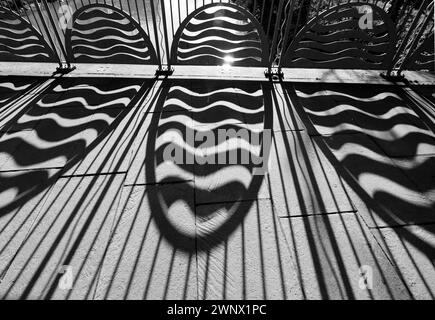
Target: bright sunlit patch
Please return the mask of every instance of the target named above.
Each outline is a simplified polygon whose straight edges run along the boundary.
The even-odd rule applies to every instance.
[[[223,68],[225,69],[229,69],[230,68],[232,63],[235,61],[233,57],[230,55],[226,55],[223,60],[226,62],[223,64]]]
[[[234,62],[234,58],[232,56],[228,55],[227,54],[224,58],[224,62],[225,60],[226,64],[230,64]]]

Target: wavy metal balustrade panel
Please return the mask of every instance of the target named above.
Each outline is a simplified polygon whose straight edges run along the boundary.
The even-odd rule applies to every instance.
[[[387,69],[391,64],[395,46],[396,37],[394,24],[386,13],[377,6],[367,3],[349,3],[332,8],[312,19],[296,36],[281,61],[281,65],[285,67],[314,68],[367,69]],[[373,29],[360,29],[359,22],[363,15],[358,11],[361,6],[369,6],[373,15]]]
[[[0,7],[0,61],[35,62],[56,62],[55,56],[51,48],[43,38],[39,32],[20,16],[6,8]]]
[[[200,8],[188,16],[180,26],[175,36],[172,47],[171,59],[173,64],[202,65],[222,65],[226,64],[234,66],[266,66],[268,62],[268,50],[267,39],[260,25],[254,16],[244,9],[240,7],[230,4],[211,4]]]
[[[422,43],[418,49],[411,55],[405,69],[412,70],[422,70],[435,71],[435,59],[434,46],[435,42],[434,35],[433,33],[427,37]]]
[[[91,5],[83,7],[74,13],[72,20],[72,28],[67,30],[66,37],[66,44],[69,58],[72,62],[83,63],[118,63],[123,64],[127,63],[150,64],[157,64],[157,57],[154,49],[148,36],[135,21],[120,10],[112,6],[100,4],[98,5]]]

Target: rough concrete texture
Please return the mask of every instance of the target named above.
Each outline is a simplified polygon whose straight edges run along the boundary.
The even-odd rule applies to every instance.
[[[113,78],[96,79],[79,77],[52,79],[9,77],[0,79],[0,296],[6,299],[268,299],[433,299],[435,294],[434,246],[434,173],[435,141],[428,105],[423,109],[406,97],[402,87],[387,85],[383,79],[377,86],[333,83],[271,83],[267,81],[227,81],[182,79],[159,81]],[[246,129],[250,137],[271,130],[271,146],[264,154],[260,143],[242,136],[223,142],[215,151],[201,139],[188,139],[193,134],[218,133],[219,129]],[[168,148],[175,154],[202,160],[217,154],[229,156],[231,150],[245,149],[251,157],[247,163],[220,164],[176,163],[165,158]],[[256,176],[254,170],[261,155],[267,156],[267,171]],[[433,97],[433,87],[427,86],[415,93]],[[372,290],[360,286],[373,283]]]
[[[123,189],[119,212],[104,262],[102,265],[95,297],[97,299],[197,299],[197,272],[195,252],[195,217],[191,209],[193,202],[193,190],[187,185],[181,184],[161,186],[128,186]],[[164,238],[165,231],[160,230],[160,225],[156,225],[148,199],[149,192],[174,193],[178,192],[184,195],[185,201],[173,203],[165,214],[178,230],[191,236],[191,240],[186,250],[177,249],[168,239]]]

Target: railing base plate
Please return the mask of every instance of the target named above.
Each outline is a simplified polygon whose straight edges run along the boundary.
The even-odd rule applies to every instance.
[[[266,69],[264,73],[266,78],[267,78],[274,81],[279,81],[283,79],[284,78],[284,74],[280,68],[268,68],[270,69]]]
[[[381,77],[389,81],[394,82],[402,82],[406,80],[404,75],[399,72],[388,72],[386,73],[380,73]]]
[[[161,68],[157,69],[155,75],[158,76],[169,76],[173,74],[174,73],[174,69],[172,68],[170,68],[163,66]]]
[[[74,66],[70,66],[62,65],[64,66],[60,66],[56,68],[56,74],[67,74],[72,71],[76,69],[76,67]]]

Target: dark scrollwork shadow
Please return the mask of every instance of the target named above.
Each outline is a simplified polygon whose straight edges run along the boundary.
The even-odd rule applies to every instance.
[[[195,241],[205,241],[209,247],[215,246],[226,239],[241,223],[255,200],[264,178],[264,174],[254,175],[254,169],[260,167],[251,160],[261,158],[267,163],[269,151],[267,142],[263,146],[264,130],[272,128],[271,89],[268,83],[251,83],[216,81],[186,83],[182,81],[175,81],[166,84],[160,97],[150,125],[150,135],[147,146],[147,162],[146,181],[150,183],[156,183],[161,186],[148,189],[148,197],[153,217],[162,234],[175,248],[188,251],[195,247]],[[204,220],[216,218],[217,223],[208,230],[195,233],[195,229],[186,227],[186,220],[200,219]],[[237,130],[245,129],[248,135],[229,139],[222,143],[218,140],[219,130]],[[218,164],[218,157],[224,155],[229,162],[231,150],[237,150],[237,161],[233,164]],[[179,163],[166,159],[167,149],[182,155],[183,162]],[[205,145],[206,137],[197,135],[205,132],[217,138],[212,144]],[[181,203],[189,212],[189,217],[182,215],[175,205]],[[241,153],[247,151],[251,156],[247,163],[241,163]],[[215,163],[198,164],[208,156],[213,158]],[[186,162],[189,156],[194,158],[194,164]],[[205,205],[208,210],[197,210],[200,205]],[[257,138],[260,143],[253,143],[253,137],[257,133]],[[171,188],[163,187],[170,182]],[[173,184],[179,183],[179,189]],[[213,204],[212,210],[207,204]]]
[[[139,99],[150,87],[150,81],[137,79],[117,81],[97,79],[88,79],[60,78],[52,82],[47,89],[33,97],[18,114],[5,125],[0,140],[0,149],[2,153],[0,160],[0,192],[3,196],[0,203],[0,215],[6,215],[22,205],[54,183],[61,176],[65,174],[78,163],[110,133],[114,130]]]
[[[314,140],[347,183],[365,203],[371,214],[362,213],[364,219],[371,227],[406,226],[416,224],[432,233],[430,225],[435,221],[435,201],[432,190],[434,186],[432,173],[434,166],[433,155],[435,151],[435,135],[430,126],[420,119],[414,105],[404,96],[400,88],[389,86],[364,85],[364,91],[360,85],[343,85],[331,84],[317,85],[299,84],[292,87],[286,86],[287,91],[311,134],[320,136]],[[429,258],[435,257],[435,248],[429,243],[414,234],[409,229],[401,228],[401,235]]]

